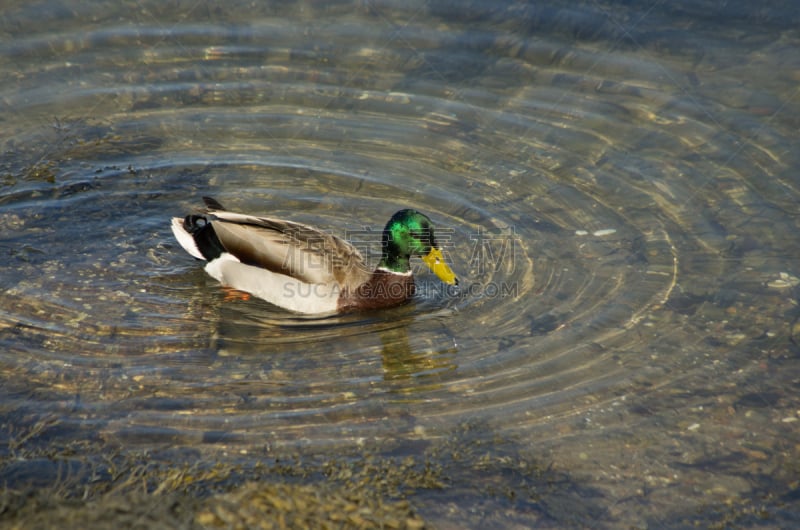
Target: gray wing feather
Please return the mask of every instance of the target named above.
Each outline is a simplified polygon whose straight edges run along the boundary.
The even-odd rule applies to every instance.
[[[337,237],[300,223],[263,217],[251,216],[224,211],[213,211],[209,216],[214,230],[225,249],[244,263],[257,266],[311,283],[325,283],[336,282],[342,287],[353,288],[368,278],[370,273],[360,252],[351,244]]]

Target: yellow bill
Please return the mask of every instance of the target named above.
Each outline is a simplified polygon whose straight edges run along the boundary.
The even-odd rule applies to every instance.
[[[430,252],[421,258],[434,274],[442,281],[450,285],[458,285],[458,280],[454,273],[446,263],[444,260],[440,249],[432,247]]]

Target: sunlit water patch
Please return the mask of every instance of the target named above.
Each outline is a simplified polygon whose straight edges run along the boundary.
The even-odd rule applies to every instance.
[[[3,154],[0,164],[1,279],[0,352],[7,422],[52,418],[67,437],[88,433],[123,447],[181,446],[243,451],[261,448],[336,452],[369,443],[397,445],[446,438],[463,424],[483,425],[481,435],[517,436],[562,467],[600,483],[622,508],[613,517],[635,524],[672,517],[692,487],[675,485],[688,476],[708,494],[707,503],[751,494],[766,483],[741,485],[748,468],[697,470],[715,439],[724,446],[711,454],[757,456],[775,466],[798,451],[779,442],[796,424],[798,240],[797,111],[796,8],[730,13],[729,25],[700,19],[686,6],[666,10],[597,4],[569,9],[513,3],[455,6],[373,4],[192,9],[179,16],[168,7],[138,5],[133,12],[116,12],[114,6],[66,7],[44,17],[22,4],[5,17],[0,58]],[[410,305],[385,311],[323,318],[299,317],[257,300],[232,300],[171,237],[168,218],[193,212],[208,194],[232,210],[294,219],[352,239],[374,264],[380,255],[380,230],[394,210],[412,206],[430,215],[461,286],[443,286],[417,262],[418,293]],[[637,495],[639,479],[660,491],[655,501]],[[716,482],[705,470],[731,477]],[[767,29],[754,31],[752,15]]]

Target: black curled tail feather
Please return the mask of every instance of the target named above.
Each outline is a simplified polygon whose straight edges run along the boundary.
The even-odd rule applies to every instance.
[[[205,259],[209,261],[216,259],[226,250],[220,241],[213,228],[212,224],[206,216],[202,215],[189,215],[184,218],[183,227],[193,238],[198,249]]]
[[[205,196],[201,198],[209,211],[220,211],[226,209],[220,204],[222,203],[211,197]]]

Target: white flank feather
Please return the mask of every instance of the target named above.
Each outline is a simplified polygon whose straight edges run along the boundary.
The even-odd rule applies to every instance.
[[[273,272],[266,269],[241,263],[236,257],[226,252],[210,262],[204,267],[208,274],[225,285],[248,293],[291,311],[308,314],[336,313],[340,291],[338,286],[306,283],[286,275]]]

